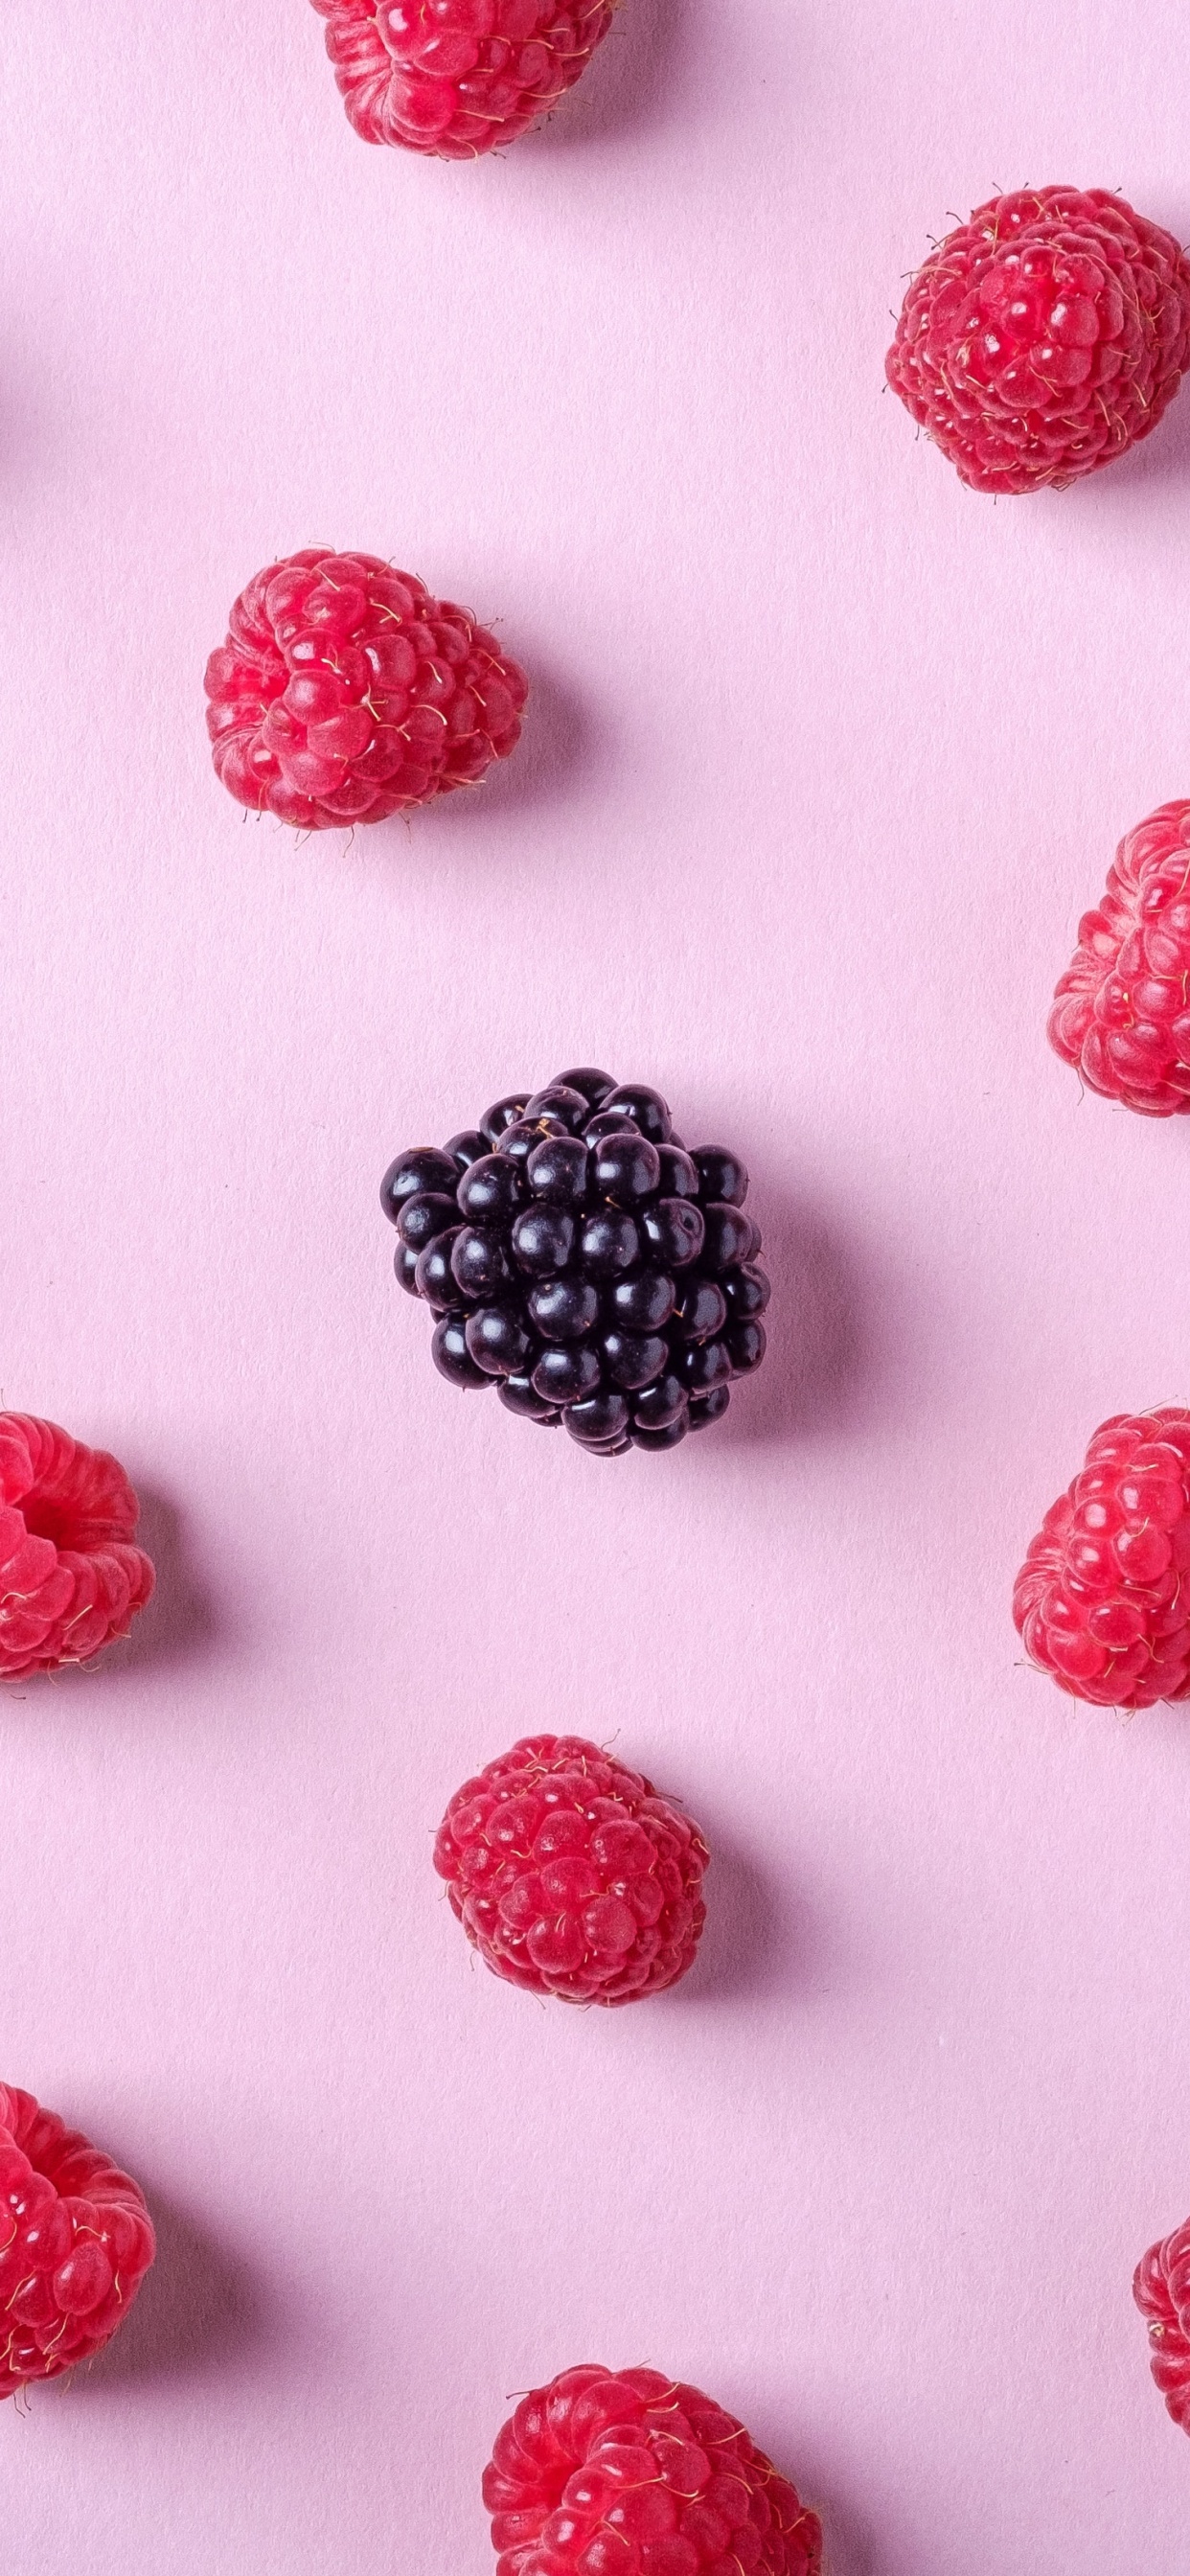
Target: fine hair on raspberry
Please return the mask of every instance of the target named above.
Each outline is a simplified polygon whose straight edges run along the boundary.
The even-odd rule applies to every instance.
[[[1151,2246],[1137,2267],[1133,2284],[1134,2300],[1148,2324],[1151,2373],[1173,2421],[1184,2431],[1190,2432],[1190,2219],[1164,2239]]]
[[[1190,1112],[1190,800],[1175,800],[1160,807],[1126,835],[1119,845],[1100,904],[1080,920],[1076,954],[1058,982],[1048,1024],[1049,1043],[1092,1090],[1144,1115],[1162,1118]]]
[[[468,161],[510,142],[553,109],[576,82],[612,25],[617,0],[312,0],[326,22],[326,46],[350,123],[366,142]]]
[[[744,1208],[749,1176],[739,1156],[719,1145],[685,1149],[659,1091],[576,1066],[537,1092],[507,1094],[441,1147],[416,1147],[398,1155],[383,1178],[380,1202],[400,1236],[394,1267],[401,1286],[428,1304],[436,1319],[431,1348],[436,1367],[459,1389],[495,1387],[508,1411],[542,1427],[563,1426],[579,1444],[598,1456],[667,1449],[725,1415],[733,1381],[752,1373],[764,1358],[769,1281],[758,1263],[760,1230]]]
[[[1190,1696],[1190,1410],[1165,1406],[1145,1415],[1116,1415],[1099,1427],[1089,1446],[1084,1467],[1047,1513],[1016,1579],[1013,1616],[1030,1658],[1076,1698],[1130,1710]]]
[[[499,1977],[531,1992],[582,2004],[622,2005],[675,1985],[693,1963],[705,1919],[702,1883],[710,1852],[696,1824],[646,1779],[585,1738],[543,1735],[523,1739],[455,1792],[437,1836],[433,1858],[453,1911],[486,1965]]]
[[[647,2367],[616,2371],[582,2364],[524,2396],[497,2437],[482,2486],[497,2555],[495,2576],[818,2576],[822,2566],[822,2523],[735,2418],[697,2389]]]
[[[52,1422],[14,1413],[0,1413],[0,1679],[10,1681],[89,1661],[108,1644],[124,1636],[154,1590],[154,1567],[134,1538],[139,1516],[138,1500],[122,1467],[108,1452],[89,1448]]]
[[[1107,190],[1048,186],[1003,194],[986,202],[936,246],[908,288],[886,365],[887,382],[970,488],[993,495],[1063,487],[1113,461],[1155,429],[1190,363],[1190,261],[1174,237]]]
[[[5,2339],[0,2347],[0,2398],[34,2381],[55,2377],[96,2355],[122,2324],[156,2252],[154,2230],[140,2187],[84,2136],[19,2088],[0,2085],[0,2305]]]
[[[266,566],[247,586],[232,607],[226,641],[210,655],[206,668],[207,721],[217,776],[241,805],[307,831],[378,822],[462,788],[477,786],[494,761],[509,756],[517,743],[528,687],[524,674],[468,609],[433,598],[420,580],[371,555],[312,547]]]

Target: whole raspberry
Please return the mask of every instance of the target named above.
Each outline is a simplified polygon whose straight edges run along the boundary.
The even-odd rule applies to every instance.
[[[983,492],[1015,494],[1065,485],[1118,457],[1157,425],[1190,361],[1190,262],[1174,238],[1108,191],[1047,187],[992,198],[938,245],[910,284],[885,366],[889,383],[970,487]]]
[[[1078,950],[1058,983],[1048,1025],[1051,1046],[1093,1089],[1141,1113],[1162,1118],[1190,1109],[1190,800],[1168,802],[1126,835],[1119,845],[1100,906],[1080,920]]]
[[[544,1426],[559,1424],[594,1455],[666,1449],[727,1412],[731,1381],[758,1368],[764,1356],[769,1281],[758,1265],[760,1230],[743,1211],[749,1176],[738,1156],[715,1145],[685,1151],[659,1092],[582,1066],[570,1069],[540,1092],[509,1094],[441,1148],[414,1148],[397,1156],[381,1184],[381,1204],[401,1236],[394,1267],[402,1287],[427,1301],[438,1319],[430,1348],[439,1371],[462,1389],[494,1384],[508,1410]]]
[[[647,2368],[614,2373],[592,2364],[567,2371],[523,2399],[498,2435],[482,2487],[498,2558],[495,2576],[667,2576],[817,2576],[822,2564],[822,2525],[736,2420],[696,2389]]]
[[[1190,2220],[1164,2240],[1152,2246],[1137,2267],[1133,2284],[1134,2301],[1149,2321],[1150,2359],[1153,2378],[1163,2395],[1169,2415],[1185,2431],[1190,2431]]]
[[[1115,1416],[1099,1427],[1090,1444],[1084,1469],[1048,1512],[1015,1582],[1013,1614],[1029,1655],[1071,1695],[1103,1705],[1136,1708],[1190,1696],[1190,1595],[1184,1583],[1190,1564],[1190,1411],[1169,1407],[1136,1417]]]
[[[450,1905],[488,1967],[498,1976],[535,1993],[580,2003],[623,2004],[673,1985],[693,1964],[706,1913],[700,1889],[710,1853],[697,1827],[647,1780],[582,1738],[544,1736],[525,1738],[455,1792],[437,1837],[433,1864],[447,1883]]]
[[[126,1474],[109,1453],[90,1449],[52,1423],[12,1413],[0,1413],[0,1680],[90,1660],[108,1643],[127,1634],[134,1615],[147,1604],[155,1585],[152,1563],[132,1539],[140,1509]]]
[[[552,110],[578,78],[612,24],[615,0],[488,0],[312,0],[327,21],[326,45],[351,124],[364,140],[446,157],[469,159],[515,139],[536,119]]]
[[[206,667],[207,721],[217,774],[241,804],[309,830],[377,821],[458,787],[477,785],[494,759],[508,756],[517,743],[528,686],[523,674],[466,609],[432,599],[421,582],[368,555],[312,548],[268,566],[250,582],[232,607],[227,642],[211,654]]]
[[[53,2377],[98,2353],[122,2323],[156,2251],[153,2227],[140,2188],[102,2153],[23,2091],[0,2085],[0,2307],[6,2339],[0,2351],[0,2400],[31,2381]]]

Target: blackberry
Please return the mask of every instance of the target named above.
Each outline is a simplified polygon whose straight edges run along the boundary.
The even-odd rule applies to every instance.
[[[384,1176],[380,1203],[399,1235],[395,1266],[400,1285],[429,1304],[436,1321],[431,1351],[440,1372],[461,1388],[495,1386],[509,1412],[567,1432],[594,1455],[667,1448],[727,1412],[731,1381],[756,1369],[764,1356],[769,1283],[758,1263],[760,1232],[744,1209],[749,1177],[738,1157],[718,1146],[687,1150],[659,1093],[646,1084],[619,1084],[598,1069],[578,1066],[536,1091],[510,1093],[439,1148],[417,1148],[399,1155]]]

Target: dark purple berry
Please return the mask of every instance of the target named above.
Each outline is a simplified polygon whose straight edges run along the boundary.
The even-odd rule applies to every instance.
[[[606,1389],[569,1407],[563,1413],[564,1425],[574,1438],[587,1445],[603,1447],[624,1437],[629,1427],[629,1408],[626,1396]]]
[[[749,1265],[724,1273],[720,1283],[731,1316],[738,1321],[748,1320],[764,1312],[768,1305],[771,1292],[769,1280],[762,1270]]]
[[[688,1414],[690,1430],[696,1430],[705,1427],[722,1418],[730,1405],[730,1388],[725,1384],[720,1384],[705,1394],[691,1399]]]
[[[448,1140],[442,1151],[450,1157],[457,1170],[463,1170],[478,1160],[487,1156],[491,1150],[490,1143],[478,1130],[461,1131]]]
[[[604,1362],[604,1374],[617,1386],[631,1391],[644,1388],[657,1379],[666,1366],[669,1356],[668,1344],[660,1336],[632,1334],[613,1330],[601,1335],[600,1346]]]
[[[458,1209],[453,1197],[437,1193],[413,1195],[405,1199],[399,1208],[397,1223],[402,1240],[418,1252],[444,1230],[458,1223]]]
[[[578,1135],[590,1113],[590,1104],[578,1090],[562,1084],[552,1084],[532,1095],[525,1106],[524,1117],[530,1120],[546,1116],[556,1119],[571,1133]]]
[[[492,1146],[513,1123],[522,1117],[528,1095],[517,1094],[506,1096],[492,1105],[484,1114],[479,1122],[480,1130]]]
[[[713,1146],[695,1149],[692,1158],[699,1175],[699,1194],[703,1202],[717,1201],[736,1206],[742,1205],[748,1191],[748,1172],[742,1161],[725,1149]]]
[[[500,1304],[480,1308],[468,1317],[465,1332],[467,1349],[478,1366],[490,1375],[506,1376],[523,1369],[531,1353],[535,1354],[537,1347],[514,1308]]]
[[[599,1295],[593,1284],[571,1275],[539,1282],[528,1294],[528,1310],[536,1331],[546,1340],[558,1342],[577,1341],[592,1330],[599,1317]]]
[[[675,1311],[675,1283],[669,1275],[653,1269],[642,1269],[618,1280],[604,1293],[609,1320],[616,1328],[633,1333],[657,1333]]]
[[[522,1166],[548,1136],[565,1137],[568,1132],[559,1121],[548,1115],[539,1120],[520,1119],[512,1123],[502,1134],[499,1145],[499,1152]]]
[[[436,1309],[462,1307],[464,1299],[451,1267],[454,1245],[464,1228],[456,1227],[438,1236],[425,1247],[418,1258],[415,1275],[417,1293]]]
[[[396,1157],[385,1173],[380,1192],[381,1205],[390,1222],[397,1223],[402,1205],[412,1197],[427,1194],[452,1194],[458,1174],[449,1157],[449,1149],[440,1152],[432,1148],[410,1150]]]
[[[733,1374],[737,1376],[748,1374],[760,1365],[765,1355],[766,1335],[764,1326],[756,1319],[734,1325],[726,1334],[726,1343],[731,1359]]]
[[[727,1311],[726,1299],[718,1283],[696,1273],[683,1286],[675,1317],[679,1333],[688,1342],[700,1342],[719,1332],[726,1321]]]
[[[588,1150],[581,1138],[553,1136],[539,1143],[527,1159],[524,1168],[533,1196],[573,1206],[581,1206],[586,1194],[588,1175]]]
[[[512,1411],[540,1424],[555,1425],[560,1421],[560,1410],[537,1393],[530,1376],[517,1372],[500,1381],[497,1391],[501,1401]]]
[[[573,1404],[595,1393],[600,1383],[599,1357],[588,1341],[566,1346],[557,1346],[544,1350],[531,1375],[531,1382],[536,1393],[552,1405]]]
[[[667,1141],[671,1133],[671,1121],[668,1106],[660,1093],[648,1086],[628,1084],[616,1087],[600,1106],[605,1109],[616,1110],[644,1136],[659,1147]]]
[[[616,1210],[604,1210],[589,1216],[584,1224],[579,1245],[579,1262],[589,1275],[602,1278],[616,1276],[628,1270],[641,1258],[642,1244],[636,1223],[629,1215]]]
[[[461,1316],[452,1314],[441,1317],[432,1337],[431,1350],[435,1365],[452,1383],[465,1388],[488,1386],[492,1381],[473,1359],[467,1346],[464,1322]]]
[[[574,1249],[576,1230],[574,1217],[564,1208],[544,1203],[524,1208],[515,1220],[511,1235],[512,1251],[518,1266],[531,1276],[549,1277],[566,1268]]]
[[[613,1077],[596,1068],[581,1067],[569,1069],[558,1076],[551,1088],[561,1087],[579,1092],[592,1109],[598,1108],[615,1086]]]
[[[665,1426],[658,1429],[651,1429],[634,1426],[630,1436],[633,1445],[645,1450],[663,1450],[673,1448],[685,1437],[690,1426],[688,1407],[684,1409]]]
[[[400,1285],[413,1296],[419,1295],[416,1279],[416,1272],[419,1256],[411,1246],[399,1241],[395,1248],[394,1259],[394,1270]]]
[[[752,1253],[754,1231],[751,1219],[734,1205],[712,1201],[703,1207],[705,1232],[702,1259],[704,1268],[717,1273],[747,1261]]]
[[[686,1409],[687,1391],[682,1382],[670,1369],[637,1394],[632,1407],[634,1423],[643,1429],[656,1430],[667,1428]]]
[[[484,1155],[469,1166],[458,1180],[456,1194],[458,1208],[471,1224],[501,1227],[511,1221],[518,1208],[524,1204],[525,1193],[520,1170],[513,1158],[497,1152],[485,1151]]]
[[[598,1193],[620,1207],[632,1209],[657,1193],[660,1176],[659,1154],[656,1147],[630,1130],[600,1137],[594,1153],[593,1183]]]
[[[660,1189],[663,1196],[685,1199],[697,1199],[699,1187],[698,1175],[691,1157],[671,1138],[670,1143],[658,1147],[660,1167]]]
[[[644,1210],[640,1223],[649,1247],[659,1262],[669,1269],[684,1267],[696,1259],[703,1246],[704,1226],[702,1212],[696,1204],[682,1197],[659,1198]]]
[[[699,1344],[688,1344],[681,1352],[681,1370],[691,1395],[704,1395],[714,1388],[725,1384],[732,1374],[732,1363],[727,1344],[721,1340],[714,1340]]]
[[[466,1299],[487,1299],[507,1285],[512,1277],[511,1266],[500,1237],[492,1232],[469,1226],[461,1229],[454,1239],[450,1264],[457,1284]]]

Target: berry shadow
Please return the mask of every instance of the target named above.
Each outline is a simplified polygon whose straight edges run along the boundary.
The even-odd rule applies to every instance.
[[[149,2194],[149,2205],[159,2249],[126,2321],[103,2352],[74,2375],[68,2385],[77,2392],[94,2391],[151,2380],[171,2380],[226,2369],[254,2358],[270,2340],[268,2320],[259,2283],[242,2263],[217,2244],[175,2205]]]
[[[718,2004],[773,1991],[795,1981],[810,1944],[811,1930],[808,1910],[791,1901],[745,1850],[707,1826],[712,1858],[704,1886],[708,1917],[693,1968],[670,1993],[674,2004]]]
[[[136,1538],[153,1563],[157,1581],[151,1601],[135,1620],[128,1637],[106,1650],[94,1670],[123,1673],[166,1667],[200,1657],[221,1635],[222,1623],[216,1617],[213,1601],[191,1561],[183,1516],[163,1493],[136,1481],[140,1509]]]
[[[658,121],[674,91],[677,70],[691,18],[691,0],[620,0],[616,20],[579,80],[551,116],[516,146],[518,152],[569,150],[640,129]]]
[[[728,1415],[706,1435],[706,1445],[773,1446],[851,1426],[863,1417],[884,1369],[889,1303],[880,1300],[881,1325],[877,1327],[875,1282],[866,1276],[842,1229],[811,1202],[787,1196],[761,1183],[749,1198],[764,1236],[759,1261],[772,1282],[772,1298],[764,1319],[768,1338],[766,1356],[754,1379],[736,1382]]]
[[[587,779],[605,756],[606,738],[590,711],[552,671],[529,658],[523,663],[530,686],[520,741],[509,758],[494,763],[477,788],[458,790],[441,800],[441,815],[453,822],[482,821],[531,806],[535,808],[568,794],[578,781]]]

